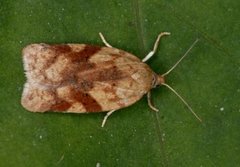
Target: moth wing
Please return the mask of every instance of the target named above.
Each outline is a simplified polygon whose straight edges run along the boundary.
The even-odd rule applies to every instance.
[[[153,73],[149,67],[132,54],[115,48],[99,47],[81,44],[55,45],[37,44],[33,44],[26,47],[23,51],[24,66],[27,78],[22,98],[22,103],[29,111],[40,111],[42,112],[52,110],[81,113],[84,112],[96,112],[122,108],[131,105],[142,97],[151,87],[152,77]]]
[[[70,73],[70,72],[76,70],[73,68],[76,68],[76,62],[74,65],[71,60],[78,56],[77,55],[73,53],[79,53],[84,50],[84,49],[86,45],[82,44],[79,44],[72,46],[66,44],[58,45],[50,45],[42,43],[40,44],[31,44],[25,47],[22,52],[23,56],[23,60],[25,73],[29,82],[34,82],[38,84],[40,84],[52,86],[57,86],[63,82],[66,78],[65,74]],[[92,48],[96,50],[96,51],[100,49],[98,48]]]

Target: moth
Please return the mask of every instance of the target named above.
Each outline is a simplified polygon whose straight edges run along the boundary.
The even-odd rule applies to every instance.
[[[152,105],[150,90],[159,85],[164,85],[175,93],[198,119],[201,120],[193,111],[191,107],[186,102],[175,90],[165,83],[165,76],[173,70],[187,54],[198,40],[196,40],[180,60],[167,72],[161,75],[155,73],[145,62],[151,58],[156,52],[161,36],[170,35],[170,32],[161,32],[158,36],[154,45],[153,50],[148,53],[142,60],[132,54],[120,49],[114,48],[109,44],[101,33],[99,33],[100,37],[105,45],[105,47],[83,44],[57,44],[51,45],[43,43],[37,44],[31,44],[25,47],[22,52],[23,58],[24,68],[27,80],[24,86],[21,101],[22,106],[28,110],[34,112],[44,112],[49,111],[73,113],[81,113],[104,112],[108,111],[102,123],[103,127],[109,115],[115,111],[133,104],[147,94],[148,106],[155,111],[159,110]]]

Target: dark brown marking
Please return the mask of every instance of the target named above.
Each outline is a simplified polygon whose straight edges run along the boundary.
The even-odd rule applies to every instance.
[[[77,70],[78,72],[83,71],[89,70],[95,68],[96,64],[95,63],[91,63],[87,62],[86,63],[82,62],[80,62],[77,67]]]
[[[51,49],[57,53],[55,54],[63,54],[71,52],[72,50],[70,46],[65,44],[54,44],[56,45],[51,45]]]
[[[55,92],[57,91],[53,91],[51,92],[52,94],[55,98],[55,103],[51,106],[51,110],[56,111],[64,111],[68,110],[71,106],[71,104],[63,99],[59,98],[57,93]]]
[[[68,110],[71,106],[71,104],[66,101],[62,100],[59,100],[56,102],[57,103],[51,106],[51,110],[60,111],[64,111]]]
[[[96,76],[96,81],[108,81],[119,80],[123,78],[124,77],[123,73],[119,70],[118,69],[116,66],[113,66],[113,67],[105,69],[99,71],[95,74]]]
[[[83,50],[82,50],[78,52],[71,52],[71,53],[67,55],[70,59],[72,62],[77,64],[76,66],[77,68],[73,71],[75,71],[79,72],[88,70],[92,69],[96,67],[96,64],[94,63],[88,62],[89,58],[100,50],[101,50],[101,47],[98,46],[86,45]]]
[[[76,89],[73,89],[71,92],[71,97],[82,104],[85,108],[87,112],[98,112],[102,110],[102,108],[95,99],[88,94],[89,93],[84,93]]]
[[[116,86],[117,85],[116,81],[119,80],[120,80],[126,77],[126,75],[120,70],[115,66],[107,68],[103,69],[95,70],[92,72],[86,74],[80,73],[78,74],[80,75],[76,75],[77,81],[77,86],[81,89],[83,83],[81,82],[85,81],[84,86],[87,86],[88,90],[92,89],[93,87],[94,82],[97,81],[101,82],[108,81],[112,86]]]
[[[78,52],[73,52],[69,54],[70,58],[71,58],[72,62],[88,62],[88,60],[89,58],[100,50],[101,50],[101,47],[98,46],[86,45],[83,50],[82,50]]]

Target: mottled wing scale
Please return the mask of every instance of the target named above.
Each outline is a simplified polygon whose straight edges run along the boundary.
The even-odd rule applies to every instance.
[[[27,78],[22,97],[22,105],[27,109],[34,112],[56,111],[81,113],[86,112],[96,112],[113,110],[129,106],[138,100],[151,89],[153,76],[155,75],[149,67],[133,55],[124,51],[114,48],[103,47],[81,44],[51,45],[43,44],[32,44],[23,49],[23,53],[24,67]]]

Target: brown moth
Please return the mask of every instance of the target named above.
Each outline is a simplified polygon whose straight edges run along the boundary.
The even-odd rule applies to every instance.
[[[170,86],[165,83],[164,77],[177,66],[177,65],[187,54],[197,41],[193,44],[182,58],[165,74],[159,75],[152,71],[148,65],[144,63],[153,56],[157,49],[158,44],[162,36],[171,34],[167,32],[164,32],[159,34],[152,51],[142,60],[135,56],[125,51],[112,47],[105,39],[101,33],[99,33],[102,40],[106,47],[102,47],[84,44],[60,44],[54,45],[42,44],[31,44],[25,47],[22,52],[25,72],[27,78],[22,95],[21,104],[28,110],[34,112],[43,112],[50,111],[76,113],[81,113],[102,112],[109,111],[103,121],[102,126],[104,126],[108,116],[112,113],[117,110],[131,105],[140,99],[143,95],[147,94],[148,98],[148,103],[151,109],[158,111],[152,104],[150,98],[150,90],[158,85],[162,85],[166,86],[174,92],[187,106],[194,115],[200,120],[200,119],[192,110],[182,97],[175,92]]]

